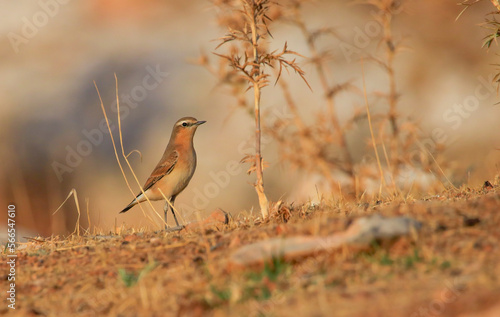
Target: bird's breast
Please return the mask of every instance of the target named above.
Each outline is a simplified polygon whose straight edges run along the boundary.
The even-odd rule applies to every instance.
[[[160,178],[158,186],[162,191],[166,197],[170,197],[175,196],[185,189],[192,177],[196,168],[196,154],[193,149],[193,151],[179,151],[179,158],[176,164],[170,174],[166,175],[161,179]]]

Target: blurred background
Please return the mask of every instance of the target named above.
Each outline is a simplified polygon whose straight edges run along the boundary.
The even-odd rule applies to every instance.
[[[251,184],[255,176],[245,174],[248,166],[238,163],[246,153],[252,153],[254,128],[250,110],[240,106],[207,69],[196,64],[204,53],[217,64],[217,59],[211,53],[219,43],[215,40],[226,33],[216,22],[220,12],[210,1],[108,0],[70,1],[42,0],[32,2],[2,1],[0,61],[0,93],[3,103],[0,109],[0,202],[3,209],[14,202],[17,212],[17,228],[27,235],[65,234],[72,231],[76,223],[77,211],[72,197],[57,214],[52,215],[72,189],[76,189],[82,214],[81,224],[113,231],[115,226],[160,228],[160,221],[151,223],[138,206],[122,216],[117,213],[135,197],[128,188],[117,163],[93,80],[99,88],[116,140],[118,136],[114,72],[118,79],[124,148],[126,153],[136,149],[143,154],[132,153],[129,159],[142,186],[168,144],[172,126],[179,117],[190,116],[209,121],[199,128],[195,137],[199,165],[190,185],[175,201],[186,220],[193,220],[219,207],[234,214],[243,211],[258,213],[257,197]],[[500,140],[496,129],[500,117],[496,87],[492,83],[498,61],[496,43],[489,51],[480,47],[487,31],[478,26],[493,8],[488,1],[480,2],[454,21],[462,9],[453,1],[404,1],[405,11],[394,16],[393,36],[404,44],[395,59],[399,113],[417,123],[425,144],[443,144],[442,160],[447,162],[453,184],[475,186],[496,177]],[[334,27],[340,38],[324,37],[317,44],[331,55],[329,64],[335,73],[327,73],[332,85],[347,81],[362,90],[360,57],[368,50],[371,55],[379,50],[379,34],[373,26],[373,9],[342,0],[306,2],[302,8],[303,19],[310,28]],[[291,167],[279,154],[275,140],[267,136],[264,142],[264,159],[269,165],[265,172],[265,187],[269,200],[301,203],[336,197],[327,187],[321,187],[322,175]],[[313,123],[316,114],[324,110],[323,93],[316,78],[314,65],[297,58],[311,86],[311,91],[294,72],[281,74],[289,84],[300,112],[306,122]],[[308,56],[307,44],[296,27],[277,21],[271,27],[273,38],[269,44],[270,49],[280,49],[286,41],[290,49]],[[351,125],[347,139],[355,163],[362,164],[373,151],[367,138],[369,132],[365,120]],[[289,116],[282,93],[272,84],[264,89],[262,103],[267,118]],[[363,95],[343,92],[335,101],[340,122],[347,120],[363,103]],[[374,94],[387,88],[386,74],[365,60],[367,90]],[[134,194],[139,193],[139,187],[125,166]],[[374,112],[385,105],[372,96]],[[430,193],[423,184],[420,188],[422,197]],[[163,202],[153,204],[161,215]],[[7,223],[5,212],[0,214],[1,224]],[[151,208],[144,204],[145,211],[152,216]]]

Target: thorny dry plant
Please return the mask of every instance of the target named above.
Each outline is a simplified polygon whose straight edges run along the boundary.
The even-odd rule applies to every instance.
[[[336,29],[325,27],[314,29],[308,27],[302,14],[306,1],[290,1],[283,12],[280,20],[298,27],[309,50],[307,62],[314,66],[322,91],[325,104],[324,110],[316,114],[314,122],[308,124],[304,119],[286,82],[282,80],[280,86],[289,110],[293,114],[293,118],[279,118],[266,128],[266,132],[272,135],[278,142],[282,159],[291,163],[294,167],[312,173],[322,175],[329,189],[333,191],[341,190],[349,196],[359,198],[362,194],[358,188],[366,188],[366,181],[377,180],[379,176],[374,166],[355,158],[347,142],[348,134],[359,121],[366,120],[366,115],[361,108],[355,110],[353,116],[342,122],[338,119],[337,98],[341,93],[361,94],[363,90],[353,85],[352,80],[335,82],[335,67],[332,62],[334,58],[327,50],[320,50],[318,42],[327,36],[342,40],[342,36]],[[379,180],[381,185],[386,184],[385,177],[391,180],[385,188],[390,195],[397,195],[401,189],[397,182],[403,172],[402,167],[408,165],[425,173],[429,171],[440,178],[443,174],[437,170],[436,165],[444,167],[444,163],[439,155],[442,148],[439,144],[429,151],[421,142],[423,136],[417,124],[402,116],[398,111],[399,94],[397,90],[394,61],[398,53],[404,49],[400,41],[395,40],[393,34],[393,18],[403,10],[401,1],[383,0],[359,0],[351,3],[373,7],[376,13],[372,16],[382,29],[378,47],[382,52],[371,53],[367,50],[368,60],[378,65],[388,78],[388,92],[375,92],[371,94],[376,100],[386,104],[387,112],[373,114],[373,120],[377,129],[376,150],[381,152],[386,166],[384,176]],[[348,180],[342,184],[344,188],[339,190],[339,182],[335,175],[346,175]]]
[[[338,84],[332,84],[327,74],[332,73],[328,66],[331,56],[325,51],[320,51],[317,47],[317,41],[320,37],[328,35],[339,37],[333,28],[323,28],[310,30],[304,21],[302,14],[303,4],[308,1],[290,1],[284,6],[282,21],[296,26],[300,31],[309,50],[307,62],[313,64],[319,80],[326,105],[324,112],[317,113],[314,123],[308,124],[303,118],[286,81],[282,79],[280,86],[287,106],[293,116],[291,119],[279,118],[267,127],[266,131],[276,139],[280,148],[280,154],[283,160],[289,162],[296,168],[319,174],[323,176],[332,191],[338,188],[337,181],[333,175],[337,170],[349,176],[353,185],[356,177],[354,169],[353,159],[347,144],[346,133],[352,121],[342,124],[337,116],[336,101],[337,95],[345,91],[354,92],[358,89],[349,82],[345,82]]]
[[[275,83],[279,81],[283,68],[291,69],[302,78],[308,86],[304,73],[294,59],[288,59],[289,56],[301,55],[289,49],[285,42],[282,50],[269,52],[267,42],[272,38],[269,26],[273,21],[272,17],[280,12],[270,8],[277,9],[277,4],[267,0],[230,0],[228,1],[214,1],[215,6],[220,10],[219,25],[227,27],[227,34],[219,39],[220,44],[216,47],[216,51],[223,46],[228,47],[225,53],[213,53],[223,61],[217,70],[210,65],[206,56],[202,56],[200,63],[217,76],[220,83],[234,87],[233,94],[237,96],[240,103],[246,106],[245,92],[253,88],[254,96],[255,138],[255,154],[247,154],[241,162],[251,163],[247,173],[256,172],[256,181],[254,185],[258,195],[262,217],[266,219],[269,215],[269,203],[264,191],[263,170],[263,162],[261,152],[261,90],[268,85],[271,75],[267,72],[269,68],[277,68]]]
[[[492,18],[485,18],[485,22],[480,24],[483,28],[487,29],[489,33],[483,39],[483,43],[482,47],[489,49],[494,41],[498,46],[497,38],[500,37],[500,22],[497,21],[495,17],[496,15],[500,14],[500,0],[490,0],[496,10],[487,14],[493,16]],[[464,8],[457,17],[457,21],[461,15],[469,8],[482,0],[465,0],[458,3],[458,5],[463,6]],[[494,76],[493,80],[497,85],[497,93],[500,88],[500,71]],[[493,64],[497,67],[497,71],[499,71],[500,64]]]
[[[413,166],[418,165],[425,171],[432,170],[432,162],[428,158],[428,153],[418,152],[420,157],[412,157],[415,152],[411,151],[419,143],[418,126],[407,118],[402,117],[398,110],[399,96],[396,79],[396,71],[394,64],[397,54],[403,50],[402,40],[396,40],[393,31],[393,24],[395,16],[403,11],[403,1],[383,0],[354,0],[356,4],[368,6],[375,9],[377,13],[373,17],[382,28],[382,32],[379,41],[379,51],[369,55],[368,60],[375,63],[388,78],[388,88],[386,92],[379,91],[373,93],[376,98],[382,100],[382,103],[387,105],[387,113],[375,114],[373,118],[378,126],[378,136],[375,151],[381,151],[385,160],[390,180],[389,191],[397,195],[399,191],[396,181],[400,175],[401,168],[405,166]],[[388,143],[389,149],[385,148]]]
[[[260,42],[256,46],[258,61],[254,61],[252,30],[243,11],[234,11],[234,4],[241,1],[220,1],[215,3],[221,12],[218,21],[219,25],[228,27],[229,34],[221,38],[221,45],[231,42],[228,54],[216,54],[221,57],[220,65],[215,65],[203,54],[199,62],[216,76],[220,84],[230,88],[231,94],[237,98],[239,107],[250,108],[244,93],[254,85],[260,89],[269,84],[269,73],[263,73],[265,67],[274,71],[277,85],[283,94],[284,103],[292,116],[276,118],[263,124],[262,130],[276,140],[281,159],[300,171],[322,176],[323,188],[357,200],[365,194],[364,190],[370,184],[379,183],[380,190],[377,199],[380,199],[382,187],[389,197],[402,196],[403,189],[408,193],[419,188],[412,179],[408,185],[408,169],[412,175],[432,174],[436,181],[431,187],[451,186],[443,171],[447,169],[446,163],[440,154],[444,148],[440,143],[429,148],[424,141],[425,135],[420,131],[418,123],[399,112],[399,97],[394,60],[404,48],[401,40],[395,40],[393,20],[404,11],[404,1],[386,0],[352,0],[351,3],[375,9],[372,17],[380,27],[379,43],[374,53],[367,48],[364,52],[367,61],[379,66],[388,83],[387,91],[369,92],[371,103],[376,103],[378,107],[371,117],[375,132],[374,142],[369,142],[370,135],[364,136],[367,146],[378,152],[384,166],[381,177],[374,160],[368,162],[356,156],[348,141],[356,134],[355,127],[366,123],[367,117],[364,106],[346,105],[354,108],[353,116],[341,120],[338,115],[340,104],[337,99],[341,94],[348,93],[358,96],[363,94],[363,90],[354,84],[354,79],[343,80],[336,73],[336,62],[328,47],[322,48],[325,38],[343,41],[343,35],[337,29],[329,27],[310,28],[302,14],[309,0],[285,0],[277,2],[264,1],[266,8],[258,28]],[[293,68],[304,80],[304,73],[293,60],[288,63],[283,57],[287,54],[298,55],[314,67],[315,72],[307,77],[315,76],[320,86],[314,88],[314,93],[320,92],[325,106],[309,121],[301,111],[308,111],[298,103],[286,80],[280,77],[283,66]],[[270,38],[269,23],[279,21],[296,27],[308,48],[308,52],[302,52],[306,57],[289,50],[286,45],[282,51],[268,53],[268,42],[261,39]],[[252,163],[251,172],[257,169],[256,157],[249,155],[243,160]]]

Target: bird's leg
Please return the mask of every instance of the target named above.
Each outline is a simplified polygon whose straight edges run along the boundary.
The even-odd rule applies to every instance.
[[[166,224],[165,227],[165,231],[168,232],[173,232],[182,230],[185,227],[179,224],[175,213],[173,209],[173,205],[175,200],[175,196],[173,197],[171,197],[169,201],[167,201],[164,208],[165,216],[165,221],[166,223],[168,208],[169,205],[170,207],[170,209],[174,217],[175,223],[176,221],[176,226],[174,227],[167,228]],[[170,204],[169,202],[170,200]]]
[[[164,206],[164,216],[165,226],[165,230],[167,230],[167,216],[169,205],[167,201]]]
[[[170,200],[171,205],[170,208],[172,213],[174,217],[175,223],[176,221],[176,226],[179,227],[179,224],[177,219],[176,216],[175,212],[173,208],[175,200],[176,197],[174,195]]]

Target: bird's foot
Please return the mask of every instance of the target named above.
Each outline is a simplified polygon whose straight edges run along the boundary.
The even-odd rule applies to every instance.
[[[174,232],[181,231],[186,226],[180,225],[173,227],[165,227],[165,232]]]

